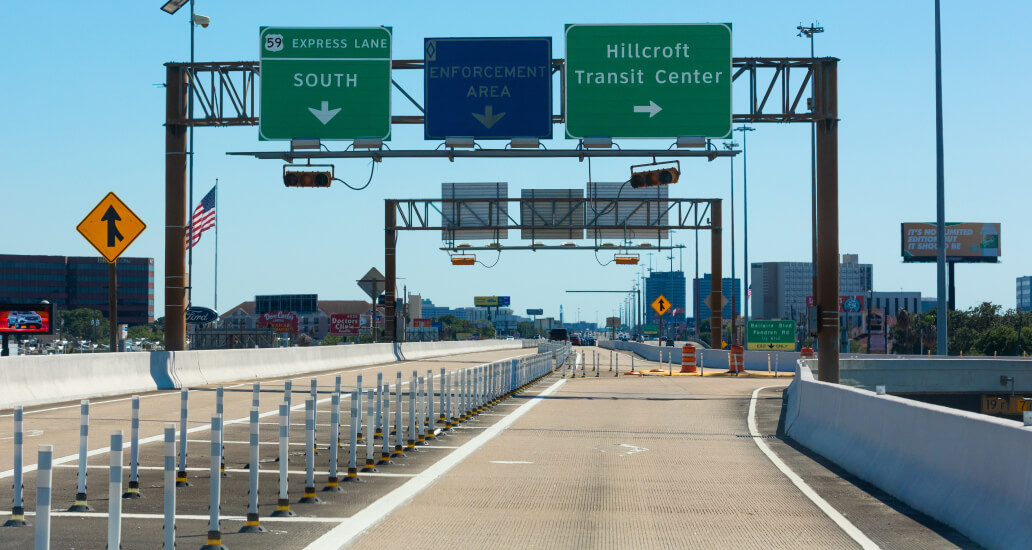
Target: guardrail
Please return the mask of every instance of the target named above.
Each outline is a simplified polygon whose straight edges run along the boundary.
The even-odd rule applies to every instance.
[[[796,441],[918,510],[954,528],[987,548],[1032,548],[1032,524],[1026,520],[1032,513],[1032,463],[1028,460],[1032,445],[1032,427],[1023,427],[1022,423],[928,404],[851,387],[816,381],[811,371],[814,360],[797,362],[796,376],[788,390],[785,432]]]
[[[473,352],[524,348],[526,344],[520,340],[487,340],[477,341],[355,345],[167,352],[150,352],[9,357],[0,361],[0,409],[160,390],[177,389],[232,381],[287,376],[344,368]]]

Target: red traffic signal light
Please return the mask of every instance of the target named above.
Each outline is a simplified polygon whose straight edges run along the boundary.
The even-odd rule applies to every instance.
[[[283,171],[283,182],[286,187],[329,187],[334,178],[333,165],[323,166],[308,165],[300,166],[285,165]]]
[[[679,161],[670,161],[663,163],[654,163],[632,166],[631,173],[630,184],[632,188],[637,188],[648,187],[671,184],[677,182],[680,174],[679,167]],[[671,164],[671,166],[648,170],[635,170],[638,169],[658,166],[661,164]]]

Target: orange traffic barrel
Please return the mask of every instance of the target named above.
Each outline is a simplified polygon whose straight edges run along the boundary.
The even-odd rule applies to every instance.
[[[814,358],[814,351],[812,347],[802,347],[800,353],[800,358],[810,358],[810,359]]]
[[[730,348],[730,352],[729,356],[730,360],[730,367],[729,372],[733,372],[737,373],[745,371],[744,350],[744,346],[738,345],[732,345]]]
[[[685,344],[682,349],[681,373],[696,373],[696,349],[694,346]]]

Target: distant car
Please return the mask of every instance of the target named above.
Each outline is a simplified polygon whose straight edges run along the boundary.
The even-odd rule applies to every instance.
[[[18,329],[28,328],[33,329],[42,329],[42,317],[36,311],[11,311],[8,316],[8,327]]]
[[[582,338],[578,335],[571,335],[569,338],[571,345],[582,346],[584,345],[584,342]]]
[[[568,330],[561,328],[557,328],[549,330],[549,340],[556,341],[566,341],[569,339]]]
[[[586,340],[586,344],[584,345],[591,346],[595,346],[597,343],[596,338],[592,337],[588,337]]]
[[[506,335],[505,340],[514,340],[514,337],[512,336],[507,336]]]

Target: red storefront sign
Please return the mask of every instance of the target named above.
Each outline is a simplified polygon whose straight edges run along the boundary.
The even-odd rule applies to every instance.
[[[358,336],[361,323],[360,318],[360,314],[332,314],[330,320],[329,333],[346,336]]]

